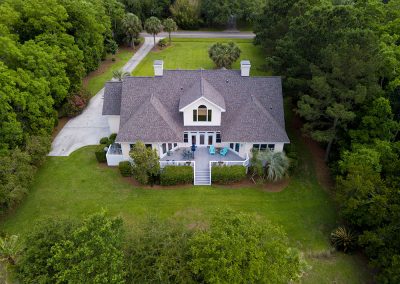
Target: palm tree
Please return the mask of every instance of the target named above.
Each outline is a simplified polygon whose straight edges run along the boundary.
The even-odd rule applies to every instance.
[[[148,18],[145,22],[145,29],[148,33],[153,35],[154,43],[154,47],[156,43],[155,40],[155,36],[159,33],[161,32],[163,27],[161,22],[158,18],[153,16],[153,17]]]
[[[118,79],[118,81],[123,81],[123,80],[125,77],[130,75],[130,73],[125,71],[121,69],[119,70],[117,70],[113,71],[113,77],[114,79]]]
[[[123,19],[122,22],[122,26],[127,37],[130,46],[134,48],[134,39],[137,38],[142,29],[142,24],[140,19],[135,15],[131,13],[127,13]]]
[[[15,265],[16,261],[16,259],[21,250],[20,244],[18,241],[18,236],[16,235],[12,235],[8,237],[1,237],[0,240],[0,261],[4,262],[10,265]]]
[[[172,18],[167,18],[169,19],[164,20],[163,24],[164,28],[164,31],[168,32],[169,36],[169,42],[171,45],[171,32],[177,31],[178,27],[176,23]]]
[[[217,67],[221,68],[223,67],[227,68],[231,68],[232,64],[240,57],[241,51],[239,47],[235,44],[235,43],[231,42],[227,44],[219,43],[217,43],[211,46],[208,52],[209,54],[210,59],[215,63]]]
[[[270,150],[267,150],[267,151],[260,153],[259,158],[260,159],[266,163],[266,176],[268,180],[272,181],[276,181],[282,179],[286,174],[289,167],[289,160],[285,154],[284,152],[274,152]]]

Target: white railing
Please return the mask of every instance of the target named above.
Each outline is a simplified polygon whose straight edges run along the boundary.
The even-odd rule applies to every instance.
[[[210,171],[209,175],[210,179],[210,183],[211,185],[212,167],[215,166],[229,166],[238,165],[246,167],[246,174],[248,169],[249,163],[249,159],[250,159],[248,154],[246,154],[246,159],[243,161],[209,161],[209,169]]]
[[[160,161],[160,168],[164,168],[166,166],[190,166],[194,167],[195,163],[195,161]]]
[[[121,152],[121,154],[113,153],[114,149],[112,149],[112,145],[111,144],[108,148],[106,155],[107,165],[110,166],[118,166],[121,161],[125,161],[124,157],[123,156]]]

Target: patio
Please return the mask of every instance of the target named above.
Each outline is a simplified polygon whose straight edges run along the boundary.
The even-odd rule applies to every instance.
[[[159,161],[170,162],[173,164],[177,161],[196,161],[196,169],[200,170],[209,168],[209,162],[212,161],[222,162],[227,161],[235,161],[242,162],[246,160],[237,155],[237,154],[230,150],[228,152],[225,156],[220,155],[218,149],[215,155],[210,155],[208,147],[198,147],[194,154],[194,158],[190,157],[184,156],[184,151],[190,150],[189,146],[188,148],[179,148],[176,150],[171,152],[169,156],[167,155]]]

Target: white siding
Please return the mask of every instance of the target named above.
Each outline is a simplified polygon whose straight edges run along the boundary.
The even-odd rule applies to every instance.
[[[221,124],[221,112],[220,108],[219,108],[205,100],[206,99],[201,99],[196,102],[193,103],[185,108],[183,112],[184,120],[184,126],[220,126]],[[197,110],[200,105],[205,105],[207,108],[212,110],[212,119],[209,123],[208,121],[196,122],[193,121],[193,110],[195,109]]]
[[[120,116],[118,115],[108,115],[108,122],[111,133],[118,133],[119,129],[120,121]]]
[[[127,160],[128,158],[129,160],[130,144],[131,143],[119,143],[121,144],[122,154],[123,158]]]

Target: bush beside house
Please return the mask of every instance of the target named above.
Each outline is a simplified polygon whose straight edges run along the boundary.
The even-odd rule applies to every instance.
[[[216,166],[212,167],[212,179],[213,183],[228,184],[241,181],[245,179],[246,177],[246,167],[244,166],[238,165],[235,165],[231,166]]]
[[[186,184],[193,183],[193,168],[190,166],[165,166],[161,172],[160,177],[160,184],[163,185],[171,185]]]
[[[121,174],[123,177],[127,177],[132,176],[132,166],[130,162],[128,161],[123,161],[119,163],[119,170]]]

